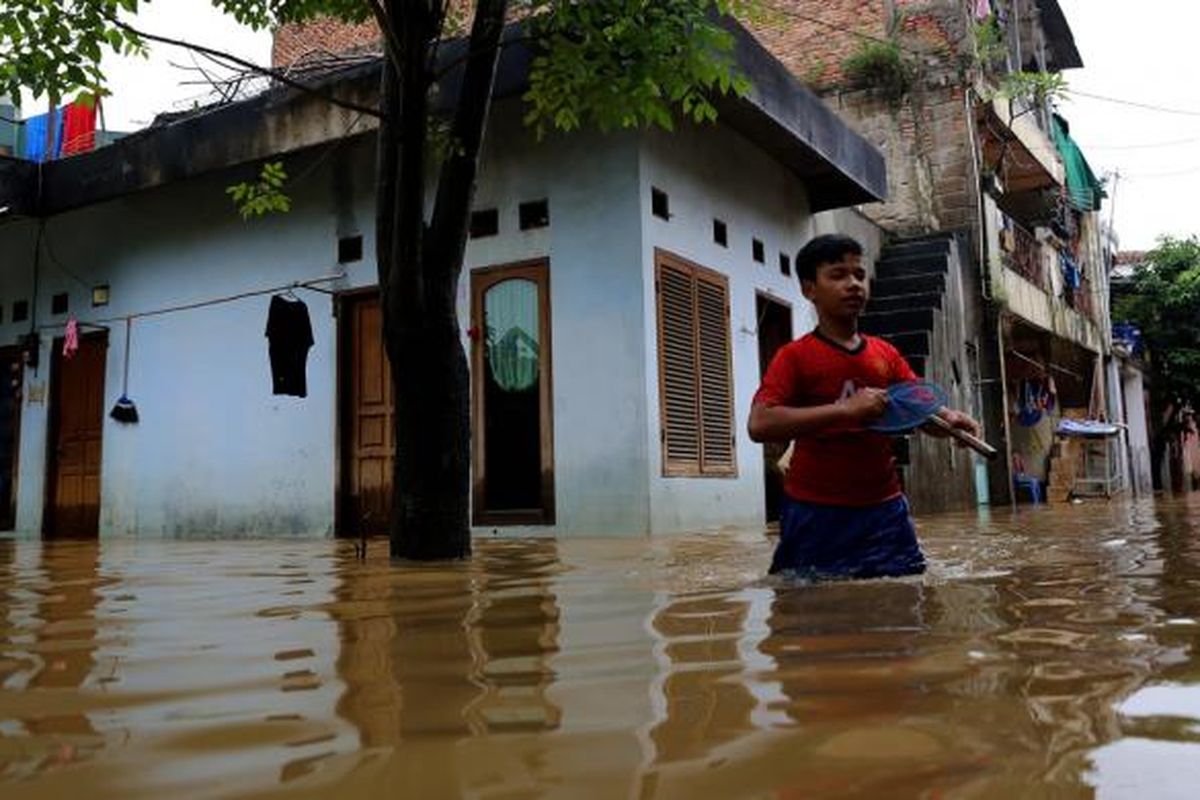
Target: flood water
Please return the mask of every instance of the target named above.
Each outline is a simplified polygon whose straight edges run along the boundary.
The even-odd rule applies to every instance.
[[[0,796],[7,798],[415,798],[980,797],[1197,797],[1200,772],[1200,499],[1154,503],[1097,503],[923,519],[921,531],[932,569],[919,579],[800,586],[763,578],[773,542],[761,533],[710,534],[657,540],[480,541],[472,562],[451,567],[392,567],[381,541],[361,563],[347,542],[0,542]]]

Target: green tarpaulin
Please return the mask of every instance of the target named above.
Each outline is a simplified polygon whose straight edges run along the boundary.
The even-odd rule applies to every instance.
[[[1100,209],[1102,198],[1107,196],[1102,183],[1095,175],[1078,145],[1069,134],[1069,126],[1065,119],[1055,113],[1052,119],[1053,136],[1055,145],[1064,163],[1069,199],[1075,208],[1085,211],[1096,211]]]

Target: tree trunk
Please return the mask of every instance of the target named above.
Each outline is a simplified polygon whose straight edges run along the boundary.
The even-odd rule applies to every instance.
[[[379,130],[378,253],[384,338],[393,378],[395,448],[390,539],[391,557],[424,560],[464,558],[470,554],[470,379],[457,316],[456,301],[480,150],[490,102],[507,0],[480,0],[476,9],[462,85],[450,133],[457,147],[441,168],[431,222],[424,225],[429,97],[432,68],[427,56],[441,31],[440,2],[390,1],[387,10],[389,20],[404,20],[395,32],[402,51],[385,61],[382,90],[385,120]]]

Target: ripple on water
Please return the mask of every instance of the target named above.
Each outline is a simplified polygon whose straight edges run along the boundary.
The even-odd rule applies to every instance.
[[[1200,738],[1200,696],[1191,683],[1200,670],[1191,630],[1200,615],[1196,501],[1132,508],[1113,502],[921,520],[930,571],[908,579],[808,585],[763,576],[775,540],[755,532],[621,540],[488,540],[467,564],[390,565],[379,542],[360,563],[345,542],[106,542],[99,545],[0,541],[0,792],[5,797],[174,798],[461,797],[1116,796],[1158,796],[1175,786],[1193,791]]]

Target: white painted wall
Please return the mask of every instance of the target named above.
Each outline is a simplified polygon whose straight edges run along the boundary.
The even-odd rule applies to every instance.
[[[507,103],[493,117],[475,207],[499,207],[501,235],[471,241],[466,258],[467,269],[513,262],[548,255],[551,302],[556,516],[555,526],[484,528],[478,534],[532,535],[648,533],[647,455],[643,432],[646,426],[643,349],[646,333],[639,290],[640,260],[637,139],[632,135],[583,134],[551,137],[539,144],[523,126],[517,109]],[[549,198],[550,228],[520,233],[517,217],[519,203]],[[465,273],[459,292],[459,308],[464,330],[469,326],[469,278]]]
[[[129,393],[139,407],[140,422],[128,427],[106,417],[121,391],[124,325],[113,323],[106,368],[101,491],[101,532],[153,535],[322,535],[332,529],[335,341],[329,296],[304,292],[316,341],[308,360],[309,396],[305,399],[272,396],[264,330],[269,297],[264,296],[134,321]],[[46,222],[44,254],[38,290],[37,323],[44,326],[40,370],[26,373],[18,501],[18,531],[40,533],[46,471],[48,391],[53,336],[60,335],[66,316],[50,316],[50,296],[69,292],[71,313],[83,321],[101,320],[260,289],[331,273],[336,267],[337,200],[329,184],[337,158],[294,183],[295,212],[243,224],[222,191],[237,175],[215,175],[56,217]],[[5,270],[0,300],[30,297],[30,257],[25,255],[14,270]],[[88,296],[94,283],[111,286],[111,305],[92,309]],[[8,342],[29,326],[9,324],[0,334]],[[348,284],[368,281],[369,270],[360,263]],[[360,219],[370,220],[359,192]],[[367,161],[359,158],[358,174],[366,174]],[[8,240],[0,242],[0,252],[12,253]]]
[[[539,144],[521,124],[519,105],[501,102],[493,115],[475,206],[500,209],[500,234],[468,244],[466,270],[548,257],[552,326],[556,525],[544,527],[480,528],[476,535],[630,535],[763,523],[762,451],[745,434],[745,421],[759,377],[755,311],[756,291],[792,303],[797,336],[816,322],[793,277],[780,275],[778,253],[793,254],[816,231],[801,182],[740,136],[720,127],[684,128],[676,134],[552,136]],[[297,289],[308,305],[316,343],[308,358],[308,398],[272,396],[265,330],[269,294],[134,321],[129,392],[142,418],[132,427],[104,418],[100,533],[148,536],[327,535],[332,533],[337,465],[337,325],[330,296]],[[46,325],[38,373],[27,372],[22,420],[17,530],[26,535],[40,534],[45,487],[50,347],[66,316],[50,317],[50,296],[65,291],[80,321],[98,321],[311,279],[335,272],[338,235],[362,234],[365,256],[329,287],[346,290],[375,285],[373,187],[374,151],[368,136],[290,157],[292,213],[243,223],[224,194],[225,186],[252,175],[252,170],[231,171],[108,202],[48,220],[37,297],[37,324]],[[730,276],[738,470],[735,479],[663,479],[660,450],[653,248],[664,248]],[[30,324],[11,324],[11,302],[32,297],[33,221],[0,225],[1,344],[14,343]],[[112,327],[106,372],[105,414],[120,395],[125,326],[117,320]],[[551,223],[548,229],[518,231],[517,204],[543,198],[549,200]],[[667,224],[650,215],[650,185],[669,191],[675,217]],[[470,276],[464,271],[457,295],[464,347],[469,347]],[[93,310],[87,298],[93,284],[111,286],[111,304]],[[729,248],[712,243],[712,217],[728,223]],[[751,236],[766,244],[766,264],[751,261]]]
[[[308,305],[316,341],[308,361],[308,398],[273,397],[264,331],[269,295],[134,321],[129,391],[142,417],[135,426],[104,419],[101,534],[178,535],[327,535],[332,532],[337,443],[336,385],[337,330],[330,296],[298,289]],[[558,525],[549,528],[505,528],[503,534],[644,533],[648,532],[641,273],[636,138],[629,136],[578,135],[537,142],[520,124],[518,109],[500,104],[486,151],[476,207],[498,206],[501,216],[500,235],[470,242],[466,258],[467,269],[549,256],[550,268]],[[49,221],[39,284],[37,323],[45,326],[40,370],[27,375],[21,437],[18,531],[33,535],[41,531],[45,486],[50,346],[67,317],[48,314],[51,294],[70,292],[71,313],[83,321],[108,319],[333,274],[339,234],[363,234],[365,258],[331,287],[349,289],[374,285],[373,145],[362,137],[290,160],[292,213],[243,223],[224,194],[224,187],[249,175],[236,172],[195,180],[59,216]],[[11,301],[31,298],[34,223],[26,221],[0,226],[0,301],[5,307],[0,343],[13,343],[29,324],[11,324]],[[120,395],[125,326],[117,321],[111,332],[106,375],[105,412]],[[516,220],[520,201],[549,198],[551,228],[521,233]],[[464,272],[458,296],[464,346],[468,346],[470,274]],[[87,301],[92,284],[110,284],[112,304],[93,310]]]
[[[801,295],[796,278],[782,275],[778,264],[781,251],[792,257],[815,230],[803,184],[766,154],[735,133],[725,129],[684,126],[671,135],[658,133],[645,136],[640,163],[640,197],[643,223],[642,250],[645,336],[644,363],[657,365],[656,307],[654,250],[659,247],[729,277],[737,468],[737,477],[664,477],[660,436],[661,420],[657,368],[646,373],[645,392],[648,424],[644,434],[649,457],[651,527],[654,533],[725,527],[755,527],[765,523],[762,448],[750,440],[745,429],[751,402],[760,380],[755,293],[764,293],[793,306],[793,334],[798,336],[816,325],[812,307]],[[667,222],[651,214],[651,186],[669,195],[671,219]],[[728,248],[713,243],[713,217],[728,224]],[[765,264],[752,261],[751,238],[758,238],[765,244]]]
[[[1153,493],[1152,477],[1153,473],[1143,374],[1141,370],[1130,364],[1123,363],[1121,369],[1124,421],[1128,427],[1126,433],[1128,441],[1132,488],[1137,495],[1148,496]]]

